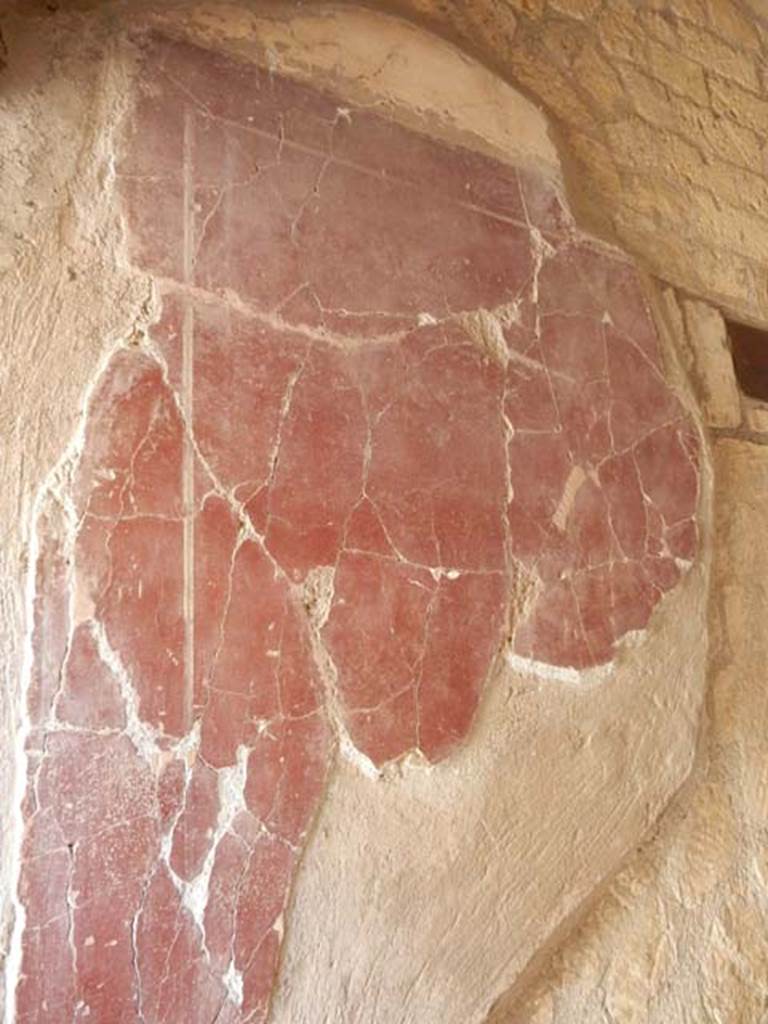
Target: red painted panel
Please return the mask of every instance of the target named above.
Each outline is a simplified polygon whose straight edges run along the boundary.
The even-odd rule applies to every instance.
[[[19,894],[26,911],[17,999],[19,1021],[185,1022],[194,1018],[237,1024],[267,1020],[292,884],[335,757],[351,743],[376,767],[415,751],[436,763],[468,739],[483,686],[503,648],[549,666],[583,669],[610,661],[622,636],[645,627],[654,608],[696,555],[699,472],[696,436],[662,374],[655,332],[631,264],[576,232],[556,188],[536,175],[436,141],[288,79],[181,44],[152,40],[118,173],[131,257],[157,284],[163,307],[148,343],[117,348],[91,396],[83,441],[39,514],[23,862]],[[510,609],[512,579],[526,599]]]

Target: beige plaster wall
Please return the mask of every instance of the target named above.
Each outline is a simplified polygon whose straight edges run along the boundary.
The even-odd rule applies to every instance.
[[[704,986],[730,985],[735,972],[726,954],[708,964],[711,932],[729,901],[737,908],[722,926],[721,953],[757,924],[750,916],[765,875],[753,863],[765,804],[760,741],[749,713],[733,715],[728,701],[711,700],[712,733],[739,758],[710,768],[700,751],[696,780],[661,819],[696,759],[707,652],[708,561],[714,537],[707,528],[703,563],[659,609],[643,644],[627,645],[612,673],[587,675],[576,683],[522,676],[501,663],[467,745],[445,763],[429,770],[415,764],[376,780],[340,764],[301,874],[291,915],[275,1019],[282,1022],[463,1022],[491,1020],[526,1021],[519,999],[533,991],[546,1021],[695,1021],[690,1000]],[[0,307],[6,312],[0,379],[4,399],[0,423],[0,639],[4,677],[0,698],[0,792],[12,795],[17,690],[25,656],[25,557],[33,497],[77,425],[84,392],[113,339],[144,329],[156,307],[148,282],[125,265],[110,174],[115,135],[130,97],[131,55],[125,33],[143,17],[372,102],[384,102],[404,121],[509,158],[534,163],[556,178],[561,170],[547,121],[520,94],[458,52],[398,22],[353,10],[300,12],[261,3],[59,3],[57,13],[31,0],[0,9],[9,65],[0,78],[0,149],[4,187],[0,237]],[[563,128],[566,115],[544,91],[545,70],[553,68],[544,29],[536,37],[544,48],[527,48],[537,18],[573,26],[596,3],[526,3],[512,20],[510,6],[479,2],[445,6],[441,26],[470,40],[543,99],[561,120],[557,141],[578,208],[670,281],[760,317],[761,295],[709,273],[692,245],[680,257],[679,224],[659,208],[653,246],[646,223],[620,187],[585,156],[586,127]],[[717,480],[743,494],[757,484],[760,448],[719,440]],[[719,609],[727,588],[721,565],[711,615],[717,641],[711,679],[739,635],[738,614],[760,616],[756,610],[735,611],[726,632]],[[650,282],[676,385],[693,405],[674,353],[685,351],[678,321]],[[757,498],[722,542],[747,572],[746,531],[759,516]],[[659,999],[671,963],[677,965],[679,994],[650,1018],[635,990]],[[11,798],[3,803],[3,879],[12,879],[15,838]],[[733,571],[728,577],[735,604],[767,600],[755,574],[750,590]],[[721,277],[751,256],[703,246]],[[760,640],[742,675],[758,694]],[[496,29],[502,18],[525,30],[503,49]],[[582,1002],[574,972],[597,991],[598,1002]],[[720,779],[735,774],[738,760],[740,803]],[[549,958],[563,941],[563,967]],[[708,526],[709,480],[701,511]],[[724,531],[722,503],[713,545]],[[740,865],[734,876],[724,866],[730,856]],[[664,147],[663,131],[644,144]],[[656,832],[647,851],[631,855]],[[584,930],[565,939],[578,921]]]
[[[705,757],[693,785],[664,820],[650,845],[631,860],[587,919],[547,963],[530,991],[503,1000],[488,1020],[494,1024],[544,1024],[609,1021],[624,1024],[678,1024],[709,1021],[733,1024],[760,1024],[768,1018],[768,714],[766,606],[768,595],[768,553],[762,540],[768,529],[768,447],[736,439],[722,439],[715,444],[715,554],[710,612],[710,677]]]

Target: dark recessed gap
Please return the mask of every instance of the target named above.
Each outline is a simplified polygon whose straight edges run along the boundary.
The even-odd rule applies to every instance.
[[[726,324],[737,382],[742,393],[751,398],[768,403],[768,331],[743,324],[726,320]]]

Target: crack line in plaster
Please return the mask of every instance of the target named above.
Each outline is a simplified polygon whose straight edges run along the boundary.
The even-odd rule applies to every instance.
[[[241,744],[237,749],[235,765],[216,769],[219,801],[219,811],[215,830],[202,866],[197,875],[189,882],[181,878],[170,865],[172,830],[168,832],[168,844],[164,843],[163,856],[174,884],[181,896],[182,904],[192,917],[200,933],[202,947],[206,957],[210,962],[210,956],[205,937],[204,917],[207,909],[210,891],[210,881],[216,854],[220,843],[225,834],[232,831],[232,825],[238,814],[247,810],[244,795],[249,749]],[[182,806],[182,814],[186,807],[186,798]]]
[[[336,569],[331,565],[312,570],[308,573],[302,589],[303,603],[307,611],[313,657],[324,688],[326,713],[337,740],[339,754],[365,776],[374,779],[383,777],[384,772],[375,765],[372,760],[355,745],[350,736],[344,720],[341,700],[338,689],[338,671],[321,635],[322,629],[327,621],[333,601]]]
[[[232,958],[222,979],[224,985],[230,1002],[237,1007],[241,1007],[243,1003],[243,974],[235,968],[234,958]]]
[[[321,150],[298,140],[286,137],[282,124],[278,136],[264,129],[213,112],[207,104],[187,85],[165,68],[160,71],[169,82],[188,98],[201,116],[214,123],[218,123],[241,132],[279,142],[276,162],[279,162],[284,146],[306,155],[326,158],[341,167],[353,170],[368,177],[378,178],[378,173],[369,166],[339,155],[333,151],[333,130],[341,120],[352,123],[349,108],[339,107],[333,121],[323,120],[331,130],[329,150]],[[527,229],[531,226],[527,220],[527,210],[522,220],[468,201],[456,198],[454,202],[456,206],[496,221]],[[423,185],[395,175],[391,175],[392,180],[413,192],[423,192]],[[377,104],[359,105],[363,109]]]
[[[503,329],[519,321],[519,299],[492,310],[479,309],[469,312],[452,313],[439,320],[429,313],[420,313],[415,322],[422,325],[458,323],[487,354],[504,366],[513,361],[546,375],[552,399],[560,416],[559,405],[552,386],[551,376],[571,380],[568,376],[521,353],[506,348]],[[208,301],[230,305],[260,322],[284,331],[327,343],[348,350],[379,342],[397,343],[414,328],[365,339],[333,334],[324,328],[311,328],[305,325],[291,325],[278,316],[255,309],[229,289],[218,294],[188,285],[184,293]],[[535,336],[540,338],[541,326],[538,305],[540,272],[545,262],[558,252],[542,235],[538,229],[529,224],[534,262],[533,274],[529,282],[531,298],[536,305]],[[566,666],[558,666],[511,654],[520,669],[545,678],[559,679],[571,682],[607,666],[581,670]],[[227,501],[254,540],[258,540],[277,572],[284,576],[266,548],[265,538],[255,530],[243,506],[218,482],[192,438],[195,449],[218,491]],[[340,712],[337,688],[337,671],[319,635],[313,636],[313,645],[321,645],[315,652],[326,688],[336,704],[335,712],[328,711],[331,718],[338,718]],[[336,723],[340,749],[368,774],[382,775],[353,744],[340,718]],[[422,566],[438,581],[443,574],[453,579],[462,573],[440,567]],[[504,414],[502,421],[507,442],[515,435],[515,428]],[[506,482],[508,499],[513,499],[509,462],[506,458]],[[565,493],[556,514],[558,521],[568,512]],[[176,283],[165,279],[165,286],[178,287]],[[399,554],[393,544],[393,548],[400,561],[407,562]],[[187,432],[192,436],[191,425],[186,422]],[[155,353],[161,365],[164,361]]]
[[[32,723],[29,707],[29,697],[35,660],[34,650],[36,579],[40,550],[39,526],[45,500],[54,497],[66,511],[72,509],[71,500],[64,489],[84,451],[88,412],[95,392],[115,353],[125,346],[125,341],[120,338],[104,350],[83,393],[77,425],[62,455],[44,479],[33,498],[27,519],[28,537],[26,575],[24,589],[25,627],[22,664],[17,694],[16,718],[18,723],[13,759],[16,769],[12,798],[12,807],[8,889],[13,916],[5,968],[5,1019],[9,1022],[15,1021],[17,988],[21,979],[22,953],[22,938],[26,923],[26,910],[19,896],[23,843],[26,826],[23,810],[30,763],[26,745],[32,733]]]
[[[241,525],[240,546],[246,539],[257,543],[278,577],[286,582],[294,596],[307,611],[313,657],[325,689],[325,712],[336,735],[339,753],[367,777],[382,778],[387,774],[387,766],[379,767],[355,745],[344,722],[341,699],[338,690],[338,671],[322,638],[321,631],[327,620],[333,598],[335,567],[321,567],[309,573],[302,587],[297,587],[287,576],[266,545],[265,537],[257,530],[245,506],[245,501],[234,497],[237,487],[227,489],[219,479],[200,449],[185,407],[170,382],[167,363],[146,335],[142,340],[142,347],[157,363],[183,423],[191,448],[211,481],[214,491],[228,506]],[[396,559],[404,564],[428,571],[437,583],[443,577],[454,580],[466,574],[461,570],[440,565],[423,565],[411,562],[396,552]],[[416,747],[389,764],[390,768],[414,760],[424,768],[430,764]],[[303,368],[303,362],[283,395],[283,403],[290,404],[293,388]],[[497,574],[502,570],[473,570],[472,575]]]
[[[533,225],[529,225],[529,229],[534,260],[534,268],[531,289],[531,301],[537,308],[539,301],[539,277],[545,261],[556,255],[557,251],[543,236],[540,230]]]
[[[67,942],[72,958],[72,965],[73,975],[77,975],[77,950],[74,939],[74,915],[76,908],[76,894],[72,889],[75,867],[75,854],[77,843],[67,844],[68,864],[67,883],[65,893],[65,897],[67,920]]]
[[[136,988],[136,1006],[138,1019],[141,1024],[145,1024],[145,1019],[143,1009],[144,995],[141,972],[139,968],[139,954],[138,931],[140,918],[144,912],[152,876],[148,873],[143,884],[138,908],[131,922],[130,932],[131,954],[131,966]]]
[[[351,351],[366,345],[385,343],[398,343],[417,326],[417,318],[406,314],[388,313],[376,314],[367,310],[355,315],[362,317],[381,315],[392,319],[399,317],[408,321],[408,325],[398,330],[386,332],[362,339],[355,336],[340,334],[325,327],[314,327],[307,324],[287,322],[279,313],[280,308],[293,297],[309,286],[305,283],[281,300],[273,310],[266,311],[255,306],[233,289],[225,287],[217,291],[211,291],[196,284],[184,284],[172,278],[157,275],[153,278],[163,293],[178,293],[209,305],[222,306],[272,329],[289,335],[302,336],[311,341],[320,341],[339,349]],[[453,320],[452,316],[438,319],[430,314],[419,314],[420,317],[430,316],[429,323],[437,325]],[[318,310],[323,313],[340,311],[326,309],[317,303]]]
[[[158,741],[166,735],[142,719],[139,712],[139,698],[129,674],[120,656],[110,645],[104,625],[100,622],[92,619],[90,623],[91,632],[95,640],[99,656],[112,673],[118,684],[125,710],[126,724],[122,732],[129,738],[137,752],[148,765],[155,768],[167,751],[176,756],[195,751],[199,744],[199,725],[195,722],[183,736],[165,751]]]

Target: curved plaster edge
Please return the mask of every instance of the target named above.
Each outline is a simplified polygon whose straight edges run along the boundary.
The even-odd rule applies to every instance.
[[[116,337],[130,334],[148,319],[148,281],[119,262],[120,231],[111,189],[115,131],[123,120],[129,83],[127,61],[105,35],[85,30],[75,18],[37,24],[31,29],[22,16],[2,20],[9,53],[0,94],[0,134],[4,155],[3,229],[0,233],[0,304],[7,311],[2,378],[7,443],[0,464],[0,646],[3,653],[0,695],[0,786],[6,797],[0,802],[0,883],[0,957],[4,963],[0,987],[3,999],[14,925],[13,895],[21,842],[19,801],[24,782],[23,738],[26,710],[22,702],[28,628],[31,618],[28,567],[34,556],[34,507],[44,482],[61,453],[62,439],[71,436],[81,413],[81,403],[103,352]]]
[[[521,1009],[531,1010],[528,1000],[532,994],[537,1007],[542,985],[552,972],[552,965],[562,954],[571,953],[582,930],[615,902],[615,889],[624,875],[640,872],[658,852],[658,840],[665,837],[678,819],[685,816],[705,778],[710,760],[711,730],[711,689],[712,643],[710,623],[715,592],[715,454],[705,423],[705,415],[695,393],[689,372],[685,369],[687,346],[696,338],[689,337],[684,318],[684,300],[671,285],[641,271],[640,276],[647,303],[658,332],[666,378],[697,428],[701,449],[700,469],[701,477],[698,517],[701,532],[699,561],[706,593],[701,645],[704,652],[701,683],[698,710],[698,728],[691,733],[692,746],[687,771],[681,773],[680,781],[642,836],[628,846],[625,854],[574,910],[564,918],[532,956],[523,970],[493,1004],[485,1024],[511,1024]],[[642,632],[626,637],[626,643],[642,644]]]
[[[705,664],[706,569],[700,565],[657,610],[642,646],[624,649],[610,678],[578,686],[527,677],[502,666],[487,692],[468,742],[444,762],[429,768],[404,765],[399,775],[373,780],[342,761],[338,766],[296,884],[274,1013],[274,1024],[418,1024],[481,1024],[498,997],[515,983],[536,951],[619,865],[629,849],[643,837],[689,774],[696,746]]]
[[[719,1020],[763,1021],[764,1015],[765,918],[768,892],[763,824],[765,820],[765,645],[762,624],[766,554],[753,540],[764,532],[768,470],[764,447],[744,438],[716,437],[711,448],[716,485],[713,515],[715,547],[710,582],[708,676],[705,713],[696,766],[650,839],[626,864],[572,929],[540,959],[525,986],[500,1002],[486,1024],[553,1024],[557,1021],[604,1021],[606,1012],[644,1022],[688,1021],[698,1009]]]
[[[560,164],[545,115],[530,101],[494,73],[450,43],[394,15],[348,5],[314,4],[312,9],[298,13],[295,6],[273,2],[266,15],[261,7],[257,13],[246,3],[193,1],[183,4],[183,21],[172,9],[149,14],[149,22],[156,27],[257,62],[273,70],[343,94],[362,105],[386,105],[390,116],[436,137],[478,149],[502,161],[535,167],[552,179],[560,180]]]

